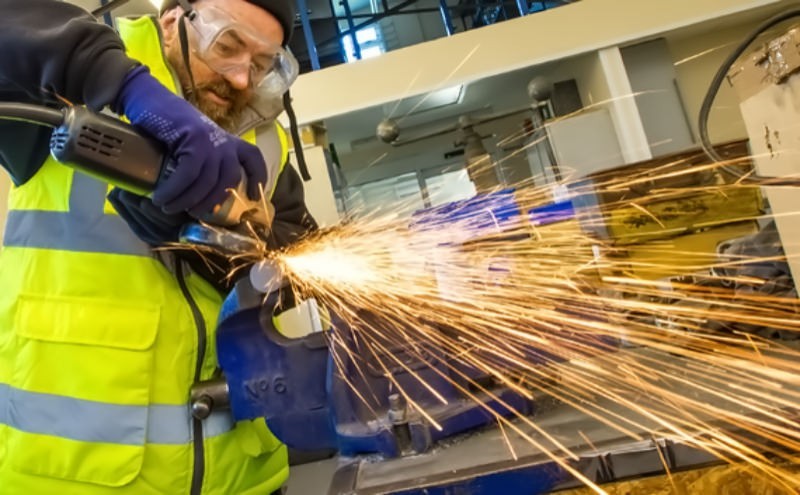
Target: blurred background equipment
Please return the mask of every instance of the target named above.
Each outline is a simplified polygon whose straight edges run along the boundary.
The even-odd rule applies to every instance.
[[[757,175],[763,177],[764,189],[794,280],[800,280],[800,223],[798,219],[797,197],[800,184],[800,151],[796,145],[800,140],[800,51],[800,26],[795,24],[764,40],[761,45],[733,65],[729,70],[723,65],[728,80],[736,90],[741,102],[740,107],[750,139],[749,144]],[[751,42],[768,28],[788,20],[800,18],[800,9],[790,9],[759,26],[745,41]],[[795,187],[770,186],[778,182],[785,182]]]
[[[396,147],[402,146],[443,135],[457,133],[453,145],[455,149],[463,152],[465,166],[469,177],[475,186],[476,192],[481,193],[489,192],[501,185],[501,180],[492,158],[483,144],[483,140],[493,136],[489,135],[480,136],[475,127],[518,114],[528,112],[529,108],[524,108],[483,116],[462,115],[458,117],[457,122],[442,128],[416,134],[406,137],[395,120],[391,119],[385,119],[379,122],[375,133],[379,139]]]

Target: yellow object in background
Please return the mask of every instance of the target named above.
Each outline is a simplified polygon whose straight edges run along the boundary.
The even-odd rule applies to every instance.
[[[652,241],[623,247],[621,252],[614,255],[614,273],[609,273],[610,270],[602,270],[602,275],[624,276],[650,280],[654,280],[702,271],[707,272],[709,267],[717,262],[717,245],[726,241],[758,232],[758,225],[756,221],[744,221],[678,236],[669,239]]]
[[[605,212],[606,227],[615,244],[623,245],[670,237],[701,228],[714,227],[757,217],[762,213],[762,195],[756,187],[729,188],[724,192],[685,193],[675,198],[639,204],[634,201],[628,205]]]
[[[752,468],[740,465],[722,465],[717,466],[674,473],[670,476],[662,475],[649,477],[603,485],[602,488],[610,495],[780,495],[788,492],[779,489],[760,478],[752,474]],[[595,491],[588,488],[581,488],[558,492],[559,495],[595,495]],[[800,466],[793,465],[789,468],[800,473]]]

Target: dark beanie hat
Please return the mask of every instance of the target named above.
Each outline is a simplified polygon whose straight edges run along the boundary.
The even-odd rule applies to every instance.
[[[294,0],[244,0],[263,9],[273,15],[279,22],[283,28],[284,34],[283,45],[287,46],[292,36],[296,12]],[[177,0],[165,0],[160,10],[160,15],[169,10],[179,5]],[[188,0],[191,4],[196,0]]]

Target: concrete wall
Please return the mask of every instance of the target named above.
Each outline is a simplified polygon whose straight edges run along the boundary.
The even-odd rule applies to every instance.
[[[688,121],[688,117],[677,89],[677,77],[672,58],[664,38],[649,41],[622,48],[621,53],[632,91],[636,94],[636,102],[652,156],[659,156],[679,152],[692,147],[694,142]]]
[[[387,51],[390,51],[418,43],[423,40],[423,33],[418,16],[412,15],[398,15],[383,20],[379,23],[384,34]]]
[[[309,211],[321,227],[337,224],[339,218],[328,168],[330,160],[329,152],[323,146],[314,146],[304,149],[304,156],[311,180],[303,183],[305,195],[305,201]],[[292,150],[289,156],[292,164],[299,174],[295,152]]]
[[[572,78],[576,79],[580,95],[584,106],[589,106],[599,104],[609,99],[611,95],[597,52],[593,52],[568,59],[562,67],[562,72],[556,75],[561,79],[567,79]]]
[[[742,39],[749,30],[755,27],[756,22],[750,22],[738,27],[719,30],[709,30],[690,37],[669,41],[669,48],[674,60],[678,84],[689,118],[693,134],[699,137],[697,120],[702,102],[712,78],[723,60]],[[715,104],[709,119],[708,127],[711,140],[717,142],[743,138],[747,136],[739,108],[739,102],[734,90],[724,82],[715,100]]]
[[[418,16],[419,21],[422,31],[425,40],[432,40],[447,36],[443,20],[440,13],[425,13]],[[435,0],[420,1],[411,8],[439,8],[439,2]],[[459,18],[452,19],[456,31],[464,31]]]

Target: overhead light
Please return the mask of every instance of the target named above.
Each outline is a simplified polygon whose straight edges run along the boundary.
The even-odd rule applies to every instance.
[[[462,102],[464,91],[464,84],[454,86],[432,91],[424,94],[405,98],[399,102],[384,105],[384,113],[387,115],[403,115],[416,114],[450,105],[455,105]]]
[[[160,10],[163,0],[150,0],[150,2],[156,9]]]

